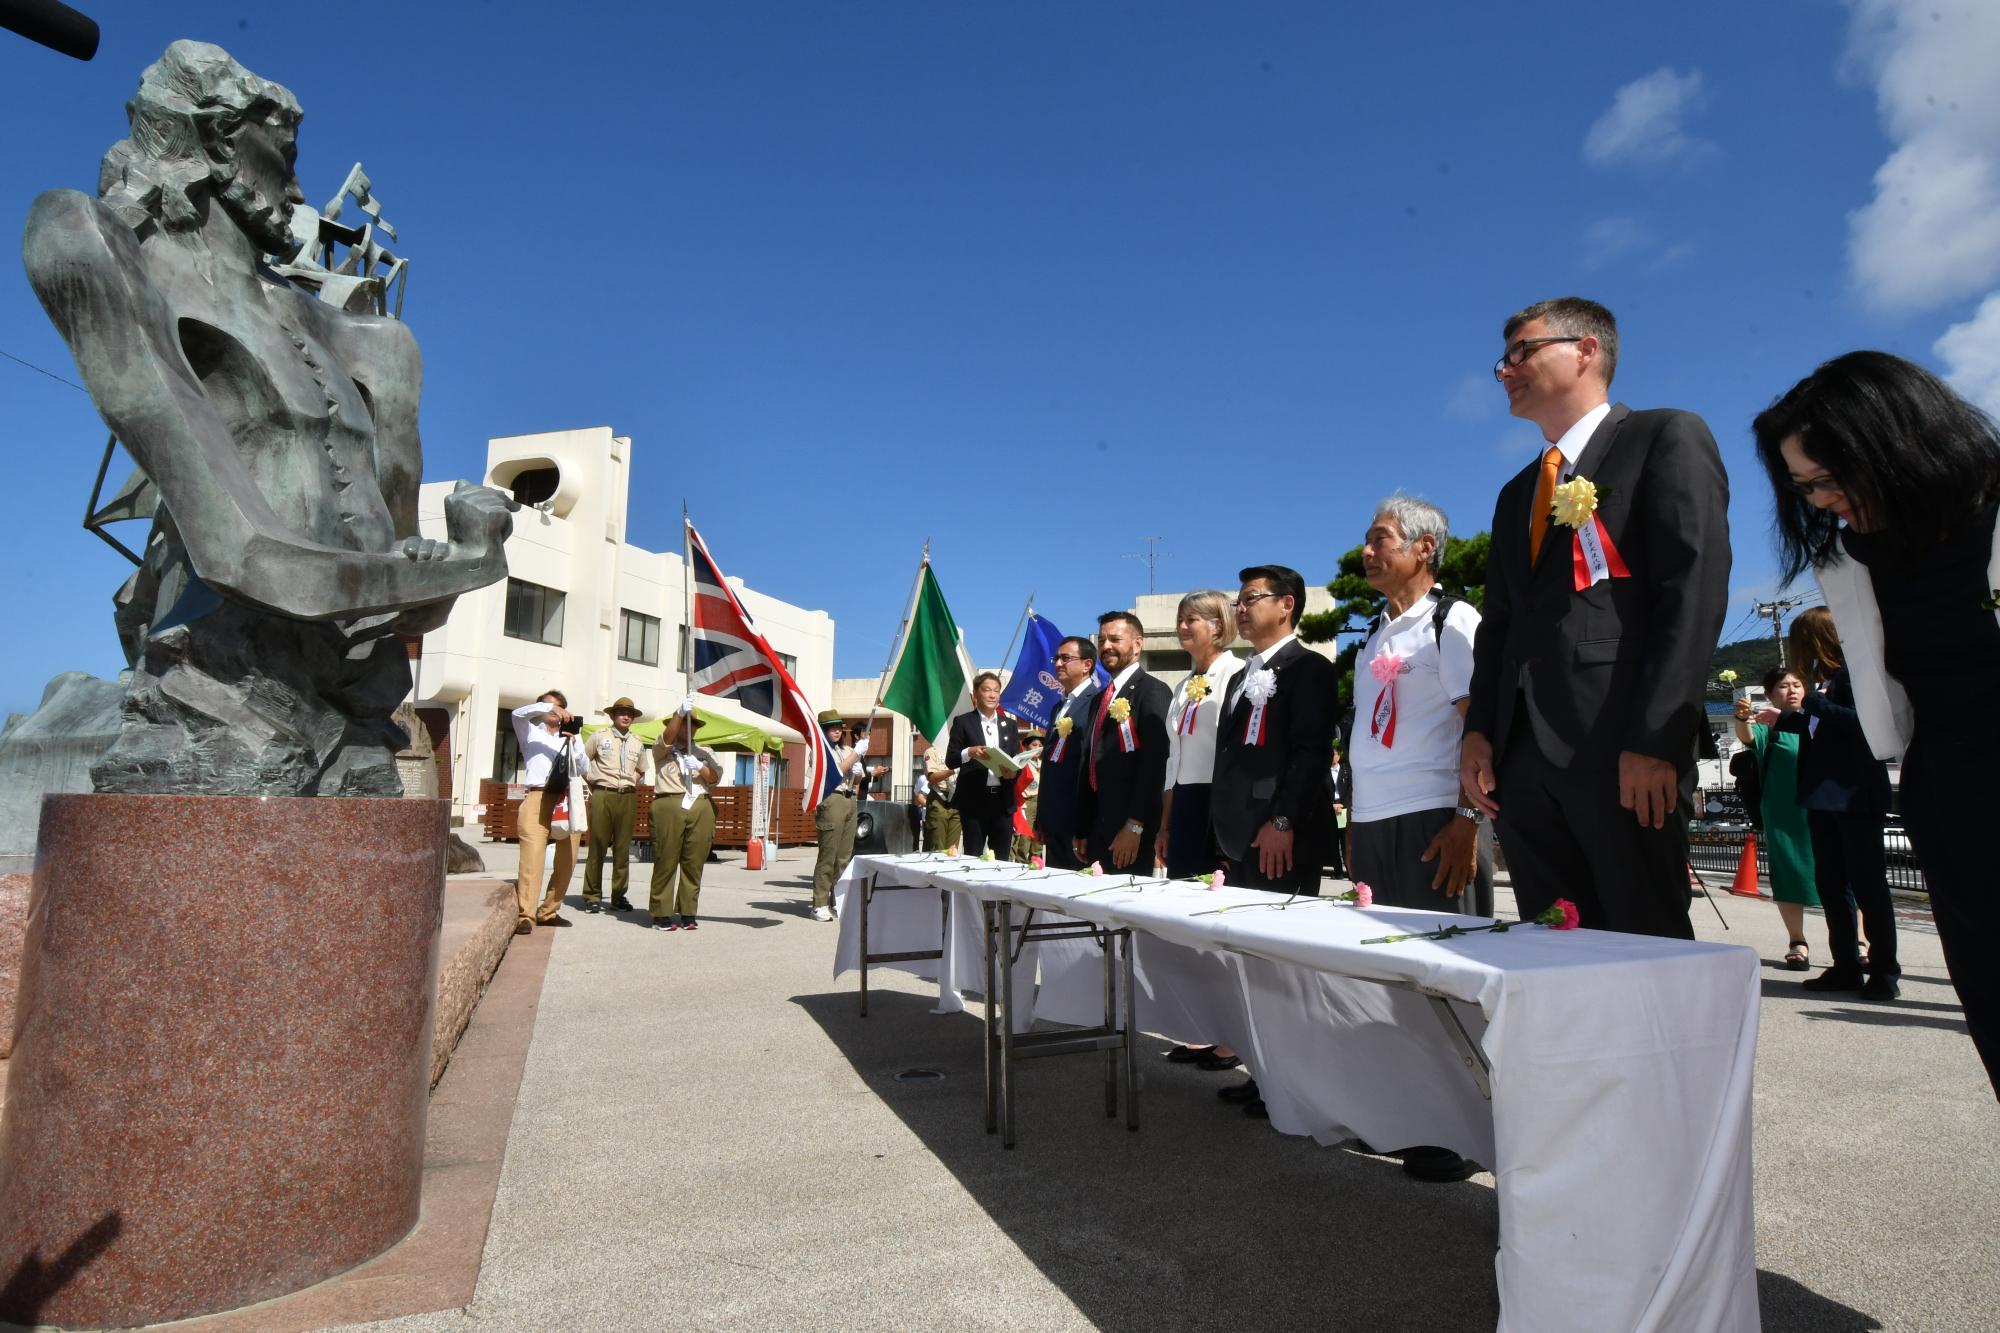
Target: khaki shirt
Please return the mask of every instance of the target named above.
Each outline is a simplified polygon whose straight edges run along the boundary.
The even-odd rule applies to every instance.
[[[655,794],[682,795],[692,787],[698,796],[707,792],[707,785],[701,781],[699,772],[691,775],[683,772],[682,755],[690,755],[701,764],[714,766],[719,770],[720,766],[711,752],[697,743],[684,747],[668,747],[663,740],[652,748],[655,770]]]
[[[586,780],[591,789],[603,788],[618,791],[633,791],[643,773],[646,748],[642,740],[635,734],[628,732],[621,735],[614,726],[593,734],[585,745],[587,764]]]
[[[853,770],[864,762],[858,750],[848,746],[830,746],[833,767],[841,779],[834,791],[851,795],[857,792],[857,781]]]

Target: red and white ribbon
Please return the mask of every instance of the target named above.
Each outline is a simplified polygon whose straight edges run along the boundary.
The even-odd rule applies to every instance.
[[[1120,738],[1123,752],[1128,754],[1134,752],[1137,748],[1136,737],[1130,717],[1118,721],[1118,731]]]
[[[1177,735],[1190,736],[1195,734],[1199,709],[1201,705],[1201,700],[1186,700],[1184,704],[1182,715],[1177,728]]]
[[[1393,747],[1396,725],[1396,679],[1407,667],[1406,659],[1395,653],[1381,652],[1370,663],[1370,672],[1382,687],[1370,716],[1370,735],[1386,748]]]
[[[1575,530],[1572,558],[1575,590],[1581,592],[1608,578],[1627,578],[1630,573],[1599,516],[1593,513],[1589,523]]]
[[[1265,716],[1266,702],[1262,700],[1254,700],[1247,720],[1243,739],[1246,745],[1263,745],[1265,736]]]
[[[1069,736],[1058,731],[1056,743],[1049,758],[1049,762],[1054,763],[1062,762]]]

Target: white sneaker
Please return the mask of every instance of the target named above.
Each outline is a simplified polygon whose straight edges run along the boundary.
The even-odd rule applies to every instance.
[[[819,906],[812,909],[812,916],[816,921],[829,922],[834,920],[834,915],[830,908],[825,906]]]

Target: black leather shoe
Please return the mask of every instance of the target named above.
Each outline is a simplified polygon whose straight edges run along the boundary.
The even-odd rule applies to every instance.
[[[1185,1045],[1176,1045],[1167,1055],[1167,1060],[1176,1063],[1198,1063],[1211,1055],[1214,1047],[1192,1047]]]
[[[627,912],[635,910],[628,898],[621,896],[612,898],[610,907],[612,911]]]
[[[1818,976],[1801,982],[1801,989],[1813,992],[1861,991],[1865,979],[1858,967],[1836,965],[1825,970]]]
[[[1265,1102],[1259,1098],[1245,1104],[1243,1108],[1245,1115],[1250,1118],[1261,1120],[1269,1120],[1269,1114]]]
[[[1404,1173],[1412,1178],[1431,1183],[1449,1183],[1466,1180],[1478,1171],[1478,1166],[1449,1149],[1432,1146],[1421,1146],[1408,1149],[1402,1153]]]
[[[1228,1103],[1242,1105],[1261,1100],[1258,1085],[1254,1079],[1219,1089],[1217,1094],[1220,1099]]]
[[[1859,988],[1859,997],[1864,1000],[1877,1001],[1893,1001],[1900,998],[1900,987],[1897,980],[1883,976],[1872,976]]]
[[[1210,1053],[1195,1062],[1198,1069],[1207,1072],[1219,1072],[1234,1069],[1242,1065],[1240,1057],[1234,1055],[1223,1057]]]

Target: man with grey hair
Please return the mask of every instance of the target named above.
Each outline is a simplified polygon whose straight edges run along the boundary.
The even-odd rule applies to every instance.
[[[1365,578],[1388,604],[1371,625],[1356,658],[1354,734],[1348,739],[1353,789],[1348,835],[1351,878],[1368,884],[1381,905],[1491,913],[1493,855],[1484,816],[1460,792],[1459,759],[1480,615],[1470,603],[1436,586],[1449,533],[1447,515],[1427,501],[1398,492],[1379,503],[1361,547]],[[1405,1173],[1427,1181],[1463,1180],[1477,1169],[1446,1148],[1419,1147],[1404,1153]]]

